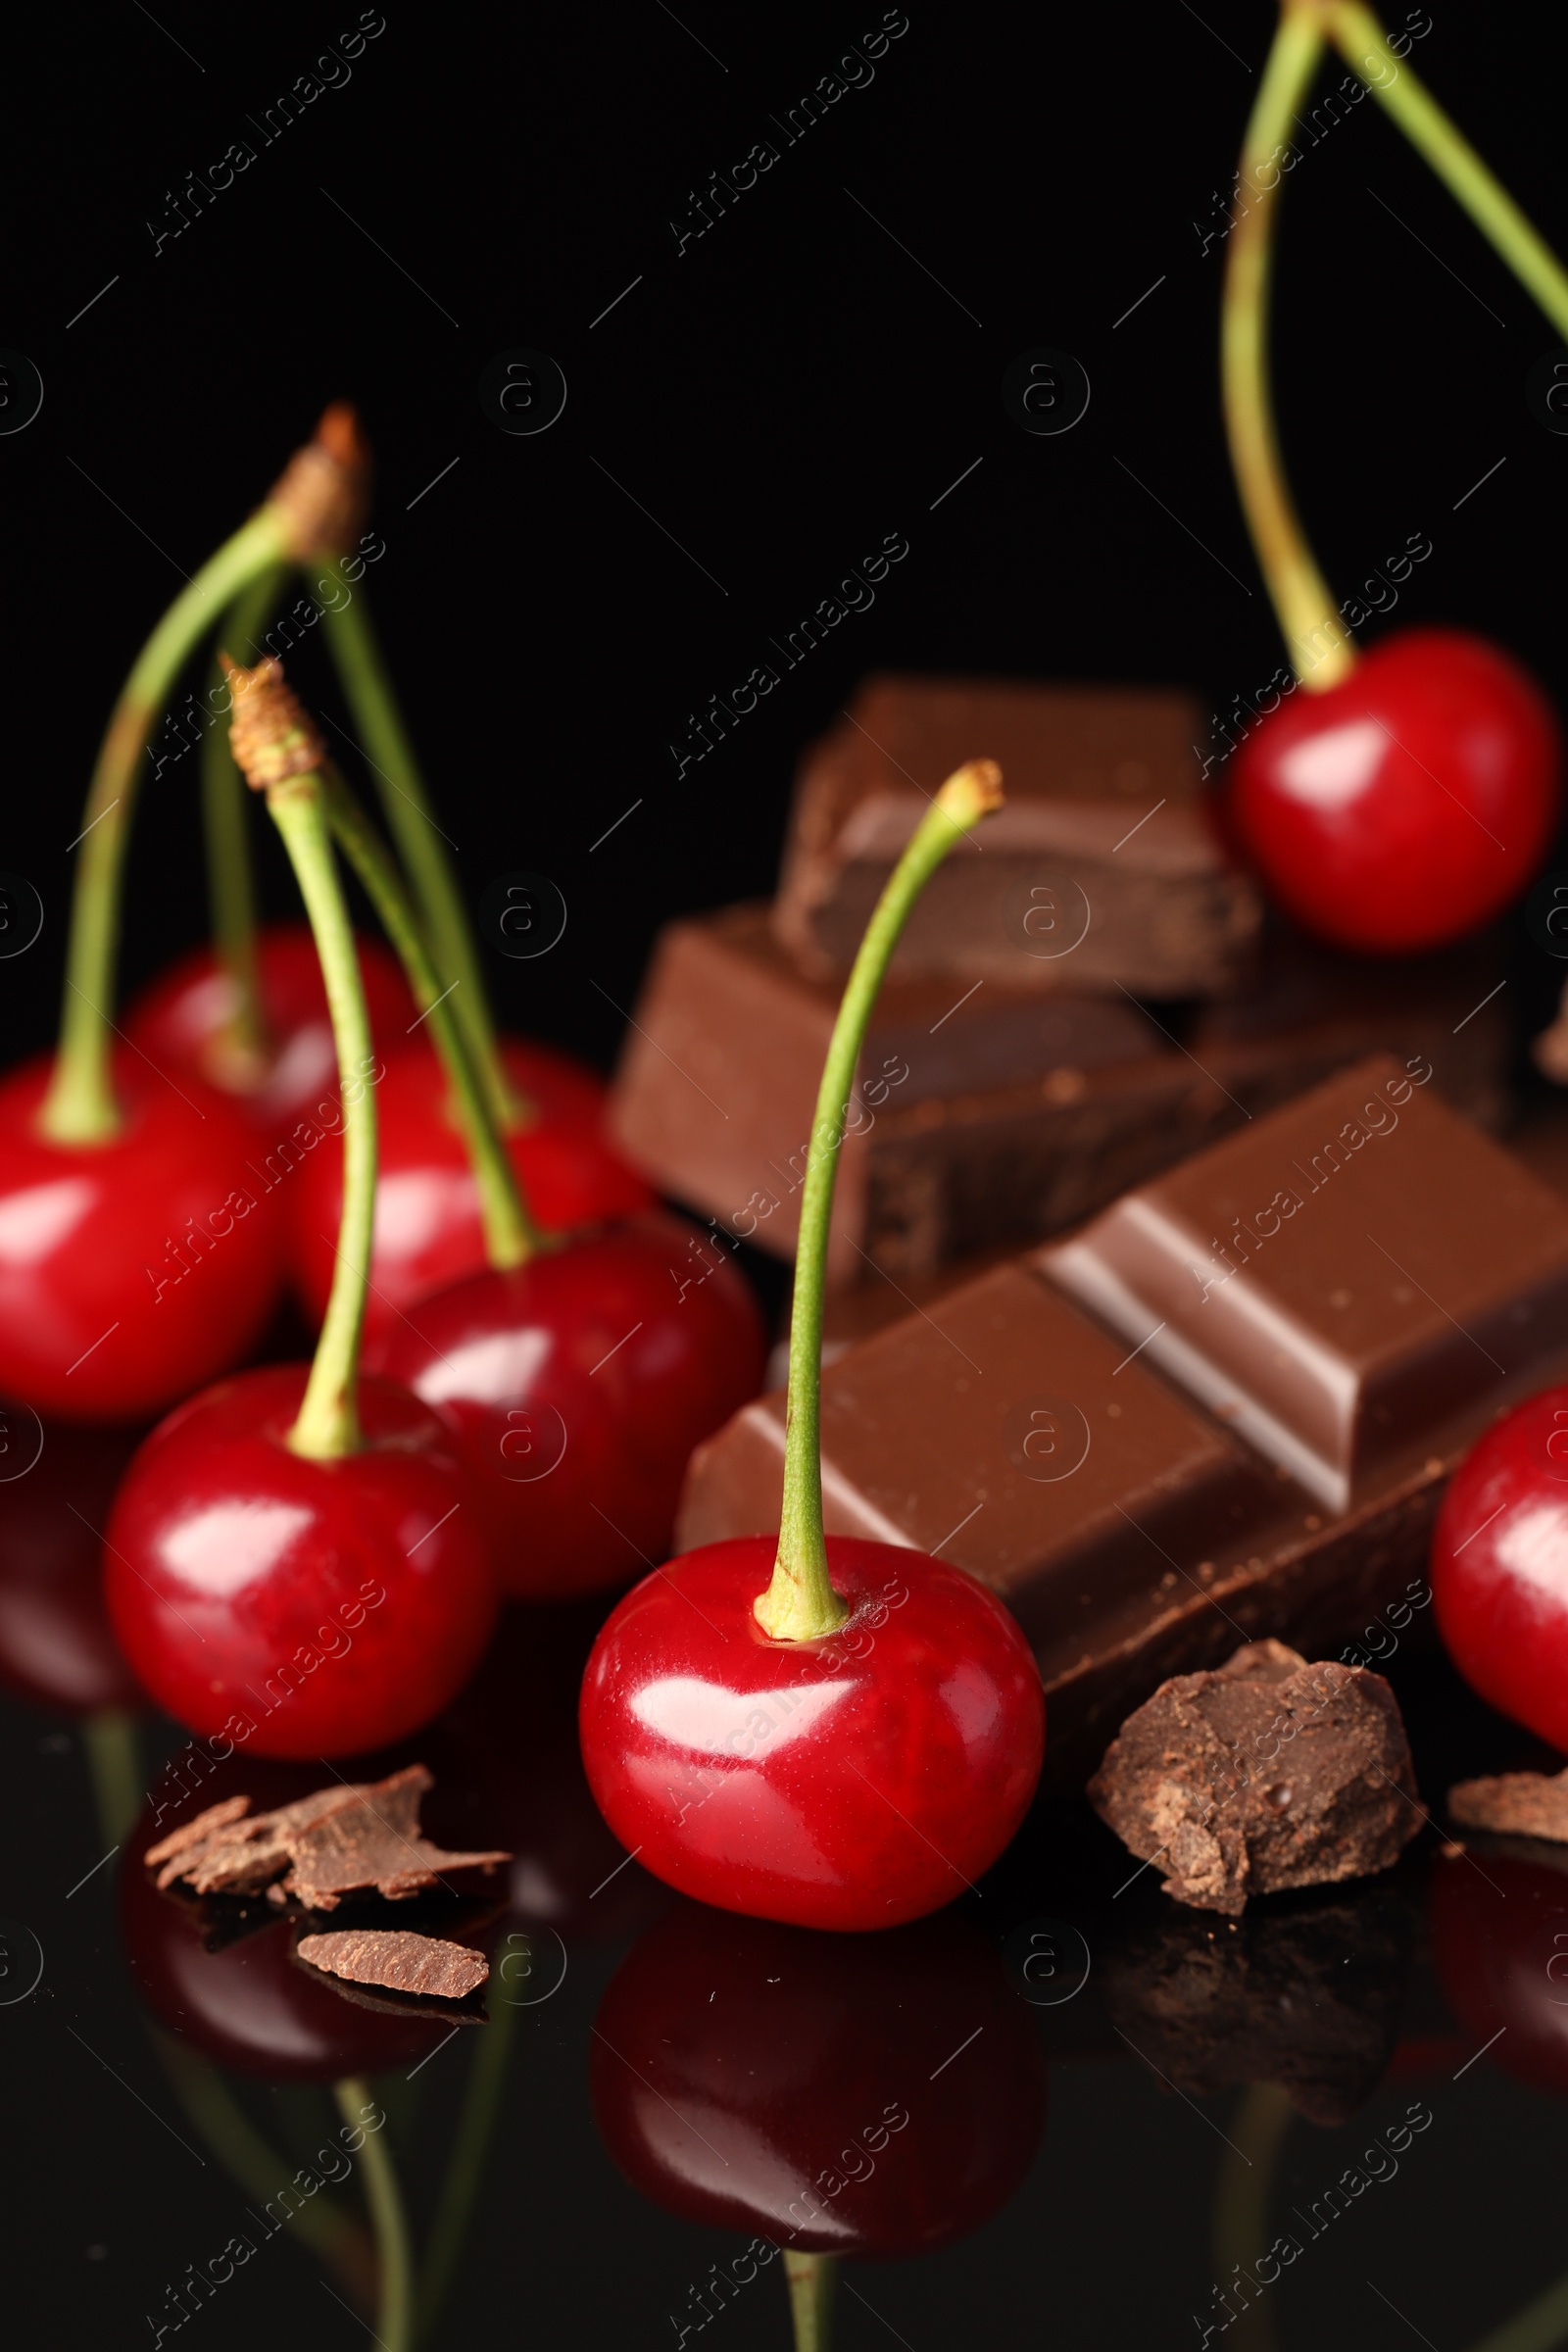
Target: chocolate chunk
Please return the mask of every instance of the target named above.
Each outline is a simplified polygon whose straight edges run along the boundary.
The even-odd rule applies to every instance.
[[[1568,1773],[1551,1776],[1527,1771],[1458,1783],[1449,1790],[1446,1808],[1452,1821],[1467,1828],[1568,1843]]]
[[[1283,935],[1271,940],[1258,985],[1234,1006],[1210,1008],[1189,1052],[1178,1021],[1158,1028],[1126,999],[1046,998],[994,984],[893,982],[883,990],[864,1054],[836,1191],[829,1280],[840,1287],[882,1273],[904,1286],[957,1258],[1041,1239],[1086,1217],[1123,1191],[1380,1046],[1432,1060],[1440,1083],[1470,1113],[1497,1115],[1509,1047],[1496,1005],[1476,1008],[1499,978],[1490,948],[1422,959],[1417,988],[1400,967],[1338,956]],[[621,1148],[663,1189],[761,1248],[789,1257],[795,1249],[806,1145],[839,990],[796,973],[771,937],[764,908],[745,906],[671,925],[662,934],[617,1074],[612,1116]]]
[[[1243,970],[1260,919],[1255,886],[1228,859],[1209,815],[1192,748],[1202,718],[1192,697],[1158,690],[885,676],[862,685],[841,724],[808,754],[798,780],[776,911],[778,936],[803,969],[823,976],[847,971],[877,897],[933,793],[954,766],[979,750],[1003,762],[1008,801],[974,853],[956,856],[929,885],[903,935],[894,970],[1042,990],[1105,991],[1180,997],[1224,991]]]
[[[1243,1636],[1278,1635],[1318,1655],[1352,1637],[1425,1568],[1433,1518],[1448,1473],[1494,1415],[1568,1370],[1563,1280],[1568,1264],[1568,1206],[1412,1082],[1393,1131],[1344,1151],[1315,1193],[1193,1310],[1200,1339],[1220,1298],[1232,1298],[1237,1374],[1267,1385],[1259,1410],[1220,1417],[1187,1378],[1199,1351],[1163,1352],[1153,1314],[1110,1337],[1051,1281],[1073,1246],[1040,1251],[937,1298],[836,1357],[822,1378],[824,1505],[828,1529],[936,1548],[1002,1593],[1027,1628],[1042,1669],[1051,1725],[1047,1773],[1065,1779],[1165,1677],[1217,1664]],[[676,1532],[680,1547],[777,1526],[781,1491],[782,1397],[747,1406],[692,1458]],[[1249,1436],[1309,1420],[1328,1397],[1349,1438],[1350,1499],[1335,1511]],[[1205,1241],[1238,1219],[1230,1143],[1185,1165],[1173,1183]],[[1367,1248],[1360,1180],[1370,1152],[1380,1186],[1410,1210],[1390,1241],[1403,1276]],[[1366,1065],[1308,1100],[1309,1117],[1336,1134],[1393,1065]],[[1171,1230],[1152,1184],[1103,1220],[1160,1256]],[[1295,1105],[1257,1120],[1244,1138],[1250,1165],[1271,1163],[1302,1118]],[[1318,1288],[1270,1276],[1291,1232],[1309,1221]],[[1334,1267],[1372,1258],[1374,1289],[1342,1293]],[[1353,1329],[1336,1355],[1318,1333],[1337,1321]],[[1457,1312],[1487,1350],[1483,1357],[1447,1318]]]
[[[295,1947],[297,1957],[313,1968],[362,1985],[374,1986],[400,1993],[452,2000],[463,1999],[487,1981],[490,1966],[484,1953],[466,1945],[402,1930],[364,1929],[309,1935],[301,1937]]]
[[[1126,1198],[1042,1260],[1053,1278],[1333,1511],[1343,1510],[1365,1474],[1459,1407],[1486,1398],[1563,1329],[1568,1305],[1568,1212],[1560,1200],[1450,1110],[1430,1090],[1430,1065],[1402,1068],[1390,1058],[1367,1062]]]
[[[490,1867],[512,1859],[506,1852],[446,1852],[418,1835],[419,1799],[432,1784],[429,1772],[417,1763],[374,1785],[338,1784],[266,1814],[249,1815],[249,1797],[235,1796],[204,1811],[145,1853],[145,1866],[157,1870],[160,1889],[181,1880],[198,1895],[213,1893],[256,1894],[266,1888],[268,1899],[320,1911],[336,1907],[344,1894],[372,1889],[389,1899],[404,1899],[458,1872]]]
[[[1407,1903],[1395,1890],[1368,1887],[1353,1898],[1319,1899],[1307,1908],[1258,1912],[1217,1928],[1193,1913],[1162,1914],[1128,1931],[1104,1955],[1102,1972],[1108,2017],[1137,2053],[1187,2097],[1203,2098],[1243,2084],[1271,2083],[1284,2090],[1299,2113],[1325,2128],[1347,2124],[1373,2093],[1394,2050],[1414,1925]]]
[[[1250,1896],[1368,1875],[1390,1866],[1422,1824],[1407,1741],[1393,1691],[1380,1675],[1331,1662],[1312,1666],[1271,1641],[1261,1661],[1244,1647],[1222,1668],[1168,1680],[1123,1726],[1087,1789],[1094,1807],[1136,1855],[1164,1866],[1163,1890],[1181,1902],[1238,1914]]]

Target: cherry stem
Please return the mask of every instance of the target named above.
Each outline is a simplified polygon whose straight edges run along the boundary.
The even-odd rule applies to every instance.
[[[1280,160],[1289,148],[1291,127],[1319,65],[1326,42],[1314,0],[1287,0],[1244,138],[1238,187],[1229,239],[1222,307],[1221,357],[1225,420],[1234,474],[1255,552],[1297,677],[1308,691],[1326,691],[1349,673],[1356,658],[1326,582],[1315,562],[1290,493],[1278,443],[1269,375],[1267,343],[1274,237],[1282,175]]]
[[[326,573],[342,591],[339,602],[327,605],[327,638],[368,761],[375,774],[383,811],[407,872],[412,877],[423,922],[445,982],[459,984],[457,1017],[497,1124],[515,1125],[526,1113],[510,1085],[502,1063],[467,914],[369,616],[364,585],[350,586],[340,563],[332,563]]]
[[[214,944],[217,958],[232,989],[232,1007],[218,1045],[219,1063],[211,1075],[241,1090],[256,1083],[266,1066],[271,1043],[263,1002],[257,945],[257,908],[249,843],[249,796],[230,751],[226,726],[210,724],[201,744],[202,800]],[[287,566],[270,565],[233,604],[221,626],[222,639],[247,662],[275,606]],[[222,668],[214,658],[209,702],[227,691]]]
[[[1561,336],[1568,341],[1568,273],[1519,207],[1410,69],[1396,56],[1374,11],[1355,0],[1329,0],[1323,18],[1348,64],[1356,72],[1535,300]]]
[[[790,1333],[783,1501],[778,1548],[771,1583],[755,1607],[763,1630],[776,1640],[803,1641],[832,1633],[849,1613],[830,1581],[824,1533],[820,1460],[820,1355],[828,1242],[837,1166],[858,1055],[890,958],[915,901],[943,859],[979,819],[1003,804],[1001,770],[990,760],[972,760],[946,780],[890,876],[862,937],[830,1038],[810,1135],[802,1197]]]
[[[112,1139],[121,1124],[110,1070],[111,1013],[125,851],[144,749],[182,667],[219,612],[263,571],[290,554],[291,518],[283,508],[270,501],[213,555],[169,609],[145,644],[121,693],[100,749],[86,802],[73,903],[59,1047],[52,1081],[37,1117],[39,1132],[60,1144],[95,1144]]]
[[[372,2133],[365,2131],[364,2113],[374,2105],[364,2078],[345,2078],[333,2084],[333,2094],[346,2128],[361,2132],[365,2186],[376,2248],[379,2289],[376,2333],[386,2352],[412,2352],[414,2341],[414,2269],[411,2237],[393,2161],[382,2137],[385,2122]]]
[[[343,1122],[343,1200],[331,1292],[300,1412],[286,1441],[291,1450],[310,1458],[330,1460],[360,1447],[356,1385],[372,1241],[377,1160],[377,1121],[370,1082],[373,1060],[368,1017],[349,912],[337,874],[323,804],[323,778],[312,769],[267,786],[268,808],[281,835],[304,898],[325,983],[337,1058]]]
[[[331,833],[365,888],[398,955],[429,1026],[451,1088],[477,1187],[488,1260],[498,1270],[519,1265],[543,1246],[475,1069],[468,1044],[455,1015],[455,998],[463,983],[456,981],[445,987],[428,950],[400,873],[358,802],[334,769],[326,769],[324,809]]]
[[[838,2268],[837,2258],[830,2255],[785,2249],[783,2259],[790,2300],[796,2352],[830,2352],[833,2303]]]
[[[500,2110],[518,2010],[505,1997],[492,2008],[473,2058],[455,2135],[450,2147],[440,2201],[424,2247],[418,2294],[419,2334],[426,2341],[433,2333],[486,2178],[486,2158]]]

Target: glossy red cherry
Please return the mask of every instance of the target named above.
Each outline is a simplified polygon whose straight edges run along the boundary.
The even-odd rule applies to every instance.
[[[303,1459],[284,1444],[306,1389],[307,1367],[287,1364],[239,1375],[191,1399],[155,1429],[132,1461],[106,1533],[105,1581],[111,1616],[126,1656],[154,1698],[194,1732],[242,1739],[249,1755],[321,1758],[373,1748],[418,1727],[446,1705],[474,1666],[494,1622],[495,1596],[486,1551],[445,1426],[429,1408],[392,1381],[367,1376],[358,1387],[364,1447],[334,1460]]]
[[[1016,1624],[988,1591],[957,1568],[902,1546],[828,1537],[829,1576],[853,1613],[837,1634],[800,1642],[770,1640],[753,1612],[773,1569],[776,1540],[760,1536],[702,1546],[641,1581],[609,1618],[590,1658],[579,1707],[584,1758],[593,1791],[616,1837],[659,1878],[714,1906],[811,1927],[853,1930],[898,1925],[952,1901],[997,1858],[1020,1824],[1040,1774],[1046,1716],[1038,1670]]]
[[[143,1420],[242,1357],[264,1329],[277,1298],[281,1272],[280,1226],[275,1203],[247,1162],[256,1146],[250,1126],[226,1099],[194,1083],[177,1089],[131,1053],[115,1063],[115,1085],[122,1121],[119,1134],[100,1145],[58,1145],[39,1133],[36,1122],[51,1071],[43,1057],[24,1064],[0,1083],[0,1389],[41,1412],[78,1421]]]
[[[581,1237],[507,1272],[483,1270],[411,1305],[370,1355],[371,1364],[407,1384],[450,1421],[493,1539],[496,1571],[504,1589],[520,1595],[557,1597],[623,1583],[668,1551],[683,1473],[694,1448],[758,1392],[766,1346],[759,1308],[728,1252],[674,1217],[651,1213]]]
[[[1538,1861],[1489,1849],[1434,1859],[1429,1901],[1434,1952],[1444,1990],[1468,2038],[1467,2058],[1488,2045],[1488,2063],[1554,2096],[1568,2096],[1568,1858]]]
[[[1568,1385],[1544,1391],[1501,1418],[1475,1445],[1451,1480],[1434,1531],[1430,1572],[1438,1629],[1459,1672],[1488,1702],[1562,1750],[1568,1750]]]
[[[1468,933],[1507,904],[1530,880],[1550,839],[1560,805],[1562,741],[1555,715],[1534,679],[1504,652],[1466,632],[1428,627],[1397,632],[1372,648],[1340,685],[1320,694],[1297,691],[1247,736],[1230,766],[1229,808],[1235,830],[1282,906],[1307,928],[1343,947],[1401,955],[1438,946]]]
[[[597,2126],[615,2164],[639,2190],[683,2219],[799,2250],[892,2258],[930,2252],[979,2228],[1007,2202],[1024,2179],[1039,2143],[1046,2108],[1046,2065],[1031,2011],[1010,1989],[995,1952],[968,1923],[951,1914],[874,1937],[821,1937],[807,1931],[682,1906],[643,1936],[612,1980],[599,2011],[590,2052],[590,2086]]]
[[[366,1322],[368,1340],[389,1330],[416,1300],[486,1265],[478,1194],[439,1059],[427,1043],[418,1040],[389,1054],[375,1094],[380,1139],[375,1233]],[[566,1056],[530,1042],[504,1040],[503,1056],[511,1081],[532,1107],[532,1120],[508,1135],[509,1152],[534,1217],[549,1232],[635,1213],[654,1201],[650,1188],[616,1156],[601,1132],[606,1088],[595,1074]],[[332,1137],[312,1152],[290,1179],[296,1280],[308,1311],[319,1321],[331,1286],[341,1203],[341,1145]]]
[[[137,1823],[119,1864],[119,1914],[124,1950],[137,1989],[161,2024],[221,2066],[273,2082],[326,2082],[417,2064],[452,2029],[445,2018],[394,2015],[357,2005],[293,1960],[291,1949],[298,1924],[284,1917],[220,1943],[220,1906],[207,1907],[172,1889],[160,1893],[140,1860],[147,1847],[198,1812],[229,1795],[245,1793],[254,1812],[296,1799],[322,1786],[320,1766],[290,1772],[259,1763],[241,1750],[177,1802],[148,1809]]]
[[[136,1441],[128,1434],[51,1424],[41,1429],[32,1416],[0,1404],[0,1681],[26,1699],[78,1716],[109,1708],[135,1710],[147,1704],[119,1648],[109,1622],[102,1590],[101,1538],[116,1491]]]
[[[176,961],[133,1000],[122,1020],[126,1036],[153,1063],[185,1083],[187,1073],[239,1099],[260,1130],[273,1140],[337,1090],[336,1059],[320,966],[308,923],[267,925],[257,938],[262,1007],[273,1050],[265,1073],[236,1068],[231,1052],[225,1054],[226,1032],[235,1008],[235,987],[211,947],[202,947]],[[403,1042],[416,1011],[397,958],[379,942],[362,936],[357,946],[372,1034],[388,1050]]]

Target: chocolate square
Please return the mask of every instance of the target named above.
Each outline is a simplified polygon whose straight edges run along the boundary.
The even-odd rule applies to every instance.
[[[1237,984],[1259,925],[1256,888],[1230,860],[1211,822],[1193,749],[1202,715],[1193,697],[1169,690],[885,675],[862,684],[842,722],[808,754],[799,776],[776,910],[778,936],[806,972],[844,973],[883,884],[939,784],[967,758],[992,757],[1003,765],[1007,806],[936,874],[906,926],[893,968],[1042,991],[1116,991],[1169,998],[1217,993]]]
[[[1375,1057],[1126,1196],[1070,1241],[1042,1250],[1037,1261],[1052,1279],[1333,1511],[1344,1510],[1366,1475],[1460,1407],[1500,1395],[1507,1375],[1568,1337],[1568,1208],[1550,1191],[1436,1098],[1429,1064]]]
[[[824,1507],[828,1530],[926,1549],[967,1569],[1007,1599],[1031,1635],[1070,1646],[1075,1632],[1184,1580],[1172,1563],[1243,1539],[1279,1510],[1278,1482],[1032,1274],[1016,1264],[997,1268],[852,1350],[823,1373],[821,1412]],[[694,1460],[677,1542],[683,1549],[735,1531],[748,1504],[756,1529],[776,1525],[782,1491],[784,1398],[774,1394],[744,1409]]]

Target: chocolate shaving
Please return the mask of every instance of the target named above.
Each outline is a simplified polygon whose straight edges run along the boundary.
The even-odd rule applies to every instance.
[[[1422,1825],[1409,1750],[1396,1702],[1386,1680],[1363,1669],[1335,1663],[1312,1665],[1273,1642],[1243,1646],[1223,1668],[1170,1678],[1123,1725],[1087,1791],[1097,1810],[1136,1855],[1165,1864],[1164,1890],[1181,1902],[1240,1914],[1250,1896],[1367,1875],[1389,1867]]]
[[[471,1947],[402,1930],[351,1930],[303,1936],[296,1946],[296,1956],[311,1967],[356,1984],[417,1996],[459,2001],[477,1989],[488,1979],[489,1963],[484,1953]]]
[[[144,1860],[162,1890],[178,1879],[197,1893],[259,1894],[280,1904],[292,1899],[310,1910],[331,1910],[345,1894],[372,1889],[390,1900],[404,1900],[456,1872],[496,1866],[513,1858],[505,1851],[448,1852],[419,1836],[418,1802],[433,1781],[426,1767],[416,1763],[378,1783],[331,1787],[268,1813],[249,1815],[249,1797],[236,1796],[211,1807],[146,1852]]]
[[[1452,1820],[1464,1827],[1568,1843],[1568,1770],[1553,1777],[1526,1771],[1460,1783],[1449,1790],[1446,1807]]]

